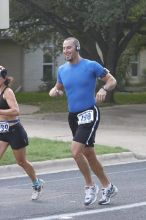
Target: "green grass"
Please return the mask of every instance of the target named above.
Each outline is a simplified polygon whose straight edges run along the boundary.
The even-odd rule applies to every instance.
[[[118,104],[142,104],[146,103],[146,92],[130,92],[132,93],[126,92],[118,92],[114,94],[115,103]]]
[[[25,104],[29,104],[36,105],[40,107],[40,111],[41,113],[50,112],[66,112],[67,110],[67,105],[66,98],[65,96],[61,97],[57,97],[53,98],[48,95],[48,92],[18,92],[20,93],[16,93],[16,96],[18,103]],[[114,94],[115,104],[119,105],[124,104],[141,104],[146,103],[146,92],[138,92],[140,93],[132,92],[117,92]],[[99,106],[103,107],[109,105],[108,103],[104,103]]]
[[[67,110],[67,105],[66,98],[65,96],[61,97],[55,97],[53,98],[48,95],[48,92],[18,92],[20,93],[16,93],[16,98],[18,102],[18,103],[23,104],[28,104],[35,105],[40,107],[40,111],[41,113],[46,112],[66,112]]]
[[[71,144],[67,142],[55,141],[53,141],[45,139],[35,138],[31,138],[30,140],[30,144],[27,149],[27,153],[29,161],[40,161],[56,159],[67,158],[71,157],[70,149],[69,145]],[[65,96],[62,97],[50,98],[47,92],[18,92],[20,93],[16,93],[16,96],[18,103],[36,105],[40,107],[40,111],[41,113],[46,112],[65,112],[67,111],[67,107],[66,98]],[[134,93],[135,92],[131,93],[125,92],[127,93],[116,92],[114,95],[115,100],[115,104],[141,104],[146,103],[146,92]],[[105,146],[95,145],[95,149],[97,154],[102,154],[117,153],[122,152],[128,150],[118,147]],[[12,152],[10,148],[8,148],[8,149],[4,156],[0,161],[0,165],[14,164],[15,162]],[[106,107],[106,103],[102,105]]]
[[[46,139],[38,138],[30,138],[30,143],[28,147],[27,148],[27,157],[31,162],[36,161],[41,161],[57,159],[70,158],[71,158],[70,146],[70,142],[56,141]],[[113,147],[109,146],[95,145],[95,150],[98,155],[104,154],[115,153],[125,152],[129,150],[127,150],[120,147]],[[0,166],[3,165],[7,165],[14,164],[16,163],[10,147],[9,147],[7,151],[5,153],[3,157],[0,161]]]

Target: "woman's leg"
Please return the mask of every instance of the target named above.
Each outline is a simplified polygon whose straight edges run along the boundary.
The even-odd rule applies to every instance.
[[[17,164],[23,168],[28,175],[32,181],[33,185],[33,190],[31,198],[33,200],[37,200],[39,197],[41,193],[43,188],[44,182],[42,179],[38,179],[36,176],[35,171],[32,165],[27,161],[26,156],[26,149],[25,147],[17,150],[15,150],[13,148],[13,153],[17,162]]]
[[[0,160],[7,149],[8,147],[8,143],[6,142],[0,141]]]
[[[13,153],[17,162],[17,164],[23,168],[28,175],[32,181],[33,182],[37,179],[36,176],[35,171],[32,165],[27,161],[26,156],[26,149],[25,147],[17,150],[15,150],[13,148]]]

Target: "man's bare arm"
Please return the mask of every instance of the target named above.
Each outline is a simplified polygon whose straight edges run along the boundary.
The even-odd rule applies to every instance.
[[[105,83],[103,87],[98,91],[96,95],[96,99],[97,103],[100,103],[104,101],[106,97],[107,93],[107,92],[112,90],[116,87],[117,83],[116,79],[109,73],[111,72],[108,72],[105,77],[102,78],[102,81]]]

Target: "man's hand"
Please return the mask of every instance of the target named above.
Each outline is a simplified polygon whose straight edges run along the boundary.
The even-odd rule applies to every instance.
[[[55,97],[61,95],[59,96],[63,96],[63,91],[61,90],[57,90],[56,87],[54,87],[50,90],[49,94],[51,97]]]
[[[96,101],[97,103],[101,103],[101,102],[105,101],[106,96],[107,92],[107,91],[102,88],[97,92],[96,97]]]

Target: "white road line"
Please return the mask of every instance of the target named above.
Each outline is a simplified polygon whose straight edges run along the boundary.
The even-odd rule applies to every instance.
[[[33,218],[27,219],[23,219],[26,220],[53,220],[57,219],[55,220],[64,219],[71,219],[72,217],[88,215],[101,213],[108,212],[117,211],[125,209],[129,209],[143,206],[146,206],[146,202],[139,202],[141,203],[136,203],[124,205],[119,206],[115,207],[111,207],[105,208],[94,210],[83,211],[74,213],[69,213],[57,215],[54,215],[46,217]]]

